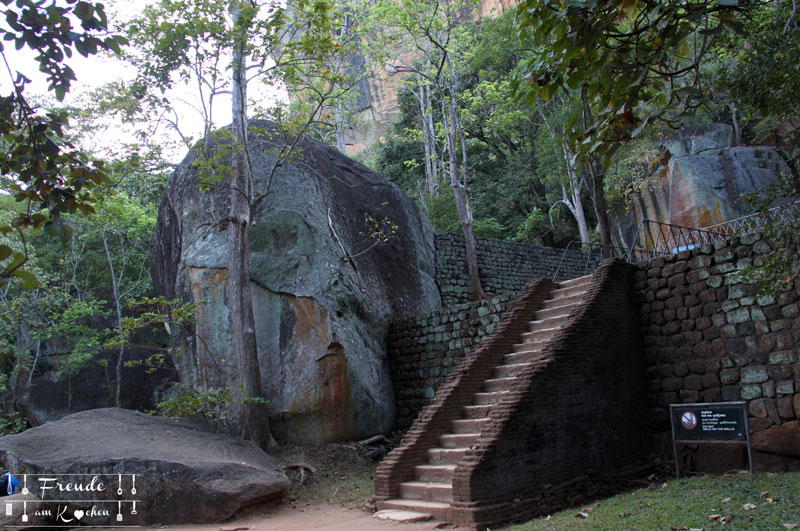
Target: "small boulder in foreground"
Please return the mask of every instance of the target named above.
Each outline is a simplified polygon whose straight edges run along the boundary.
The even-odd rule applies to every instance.
[[[0,438],[0,460],[43,502],[37,509],[52,514],[42,516],[57,517],[61,525],[137,525],[222,522],[244,506],[281,496],[292,485],[276,461],[252,443],[232,436],[209,432],[183,421],[151,416],[130,410],[107,408],[80,412],[21,433]]]

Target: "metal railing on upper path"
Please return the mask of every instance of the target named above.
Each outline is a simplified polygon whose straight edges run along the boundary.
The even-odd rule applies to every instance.
[[[768,223],[786,223],[800,220],[800,201],[770,208],[766,214],[756,213],[722,223],[702,228],[692,228],[644,219],[640,223],[633,243],[628,247],[605,246],[598,243],[583,244],[579,241],[573,240],[566,247],[559,263],[552,276],[553,280],[557,280],[560,269],[570,249],[579,248],[587,253],[584,274],[590,273],[590,265],[608,257],[620,258],[632,263],[677,253],[738,234],[745,234],[759,231]]]

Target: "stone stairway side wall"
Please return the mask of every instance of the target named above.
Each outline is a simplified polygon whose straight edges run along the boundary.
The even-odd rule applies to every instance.
[[[437,389],[456,368],[467,352],[475,347],[492,333],[513,299],[513,295],[504,295],[487,300],[450,306],[434,312],[392,323],[390,327],[387,345],[387,351],[398,411],[397,428],[404,429],[409,427],[422,409],[434,398]]]
[[[431,403],[425,407],[406,433],[401,445],[392,451],[379,465],[376,474],[375,496],[379,500],[388,500],[398,496],[400,483],[413,479],[413,466],[424,463],[427,458],[427,450],[438,445],[439,436],[451,430],[451,422],[461,417],[463,407],[471,403],[474,394],[491,375],[493,367],[499,364],[503,355],[511,351],[512,345],[519,341],[520,335],[527,330],[533,315],[556,285],[550,280],[542,278],[530,283],[510,302],[508,310],[487,339],[474,349],[459,363],[456,372],[450,374]]]
[[[670,423],[668,413],[670,404],[692,402],[747,401],[756,469],[777,469],[800,470],[800,444],[796,442],[800,432],[800,282],[776,297],[759,297],[756,286],[739,283],[735,273],[748,265],[759,262],[772,248],[760,235],[754,234],[719,241],[663,258],[637,264],[635,288],[641,315],[647,365],[647,382],[650,404],[649,416],[658,447],[667,455],[671,455]],[[729,470],[747,463],[740,446],[725,450],[703,445],[693,460],[709,471]],[[723,450],[728,456],[728,462],[720,462]]]
[[[596,483],[602,484],[602,475],[617,473],[643,456],[651,447],[646,415],[646,394],[638,311],[633,298],[633,267],[619,260],[607,260],[598,268],[582,305],[573,310],[564,326],[550,341],[544,366],[533,366],[520,376],[509,394],[491,413],[492,424],[484,430],[472,452],[457,466],[453,482],[453,516],[456,524],[480,528],[511,520],[525,519],[567,507],[572,502],[599,494]]]
[[[569,249],[559,270],[559,265],[564,255],[564,249],[541,246],[520,242],[513,242],[484,238],[477,238],[478,265],[484,291],[498,295],[515,293],[534,279],[542,277],[551,278],[558,268],[558,281],[579,277],[591,273],[597,266],[599,260],[590,260],[587,267],[587,254],[577,249]],[[436,233],[434,239],[436,254],[436,280],[442,299],[443,306],[470,302],[468,287],[469,283],[466,265],[464,240],[463,235],[450,233]]]

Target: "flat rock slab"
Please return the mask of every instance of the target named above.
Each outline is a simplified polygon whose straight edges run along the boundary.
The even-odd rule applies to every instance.
[[[395,510],[383,510],[375,512],[374,517],[383,520],[393,521],[403,523],[410,523],[428,521],[433,519],[433,516],[428,514],[411,511]]]
[[[35,512],[41,508],[42,504],[40,500],[31,494],[23,494],[19,492],[13,495],[5,496],[0,499],[0,529],[6,529],[13,526],[18,529],[22,529],[35,526],[34,519]],[[35,518],[39,525],[55,523],[54,519]],[[27,521],[23,516],[27,514],[28,516]]]
[[[231,436],[209,432],[185,422],[146,415],[130,410],[107,408],[77,413],[19,434],[0,438],[0,460],[19,478],[26,481],[31,493],[45,502],[55,513],[68,507],[59,523],[91,525],[137,525],[222,522],[244,506],[280,496],[292,485],[277,463],[254,444]]]

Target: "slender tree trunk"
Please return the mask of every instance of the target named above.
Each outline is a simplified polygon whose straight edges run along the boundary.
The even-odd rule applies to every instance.
[[[562,201],[568,208],[575,219],[578,226],[580,239],[582,244],[588,243],[589,239],[589,231],[580,195],[580,190],[568,189],[566,185],[562,184]]]
[[[112,290],[115,304],[116,316],[116,327],[119,334],[122,330],[122,311],[120,291],[120,281],[124,272],[124,267],[118,280],[114,266],[104,229],[102,232],[102,239],[112,282]],[[115,396],[115,407],[121,408],[122,371],[125,348],[124,343],[121,342],[115,368],[116,383]]]
[[[232,16],[237,23],[236,40],[233,51],[232,106],[232,127],[237,148],[235,156],[233,172],[230,183],[230,206],[228,232],[229,255],[228,270],[228,293],[230,304],[232,332],[242,401],[241,406],[242,437],[252,441],[262,448],[273,448],[276,444],[270,431],[266,405],[261,401],[262,391],[250,286],[248,229],[251,221],[250,203],[251,193],[251,179],[248,155],[246,105],[246,68],[245,49],[247,24],[241,24],[242,6],[235,0],[232,4]]]
[[[342,153],[346,153],[346,142],[344,128],[345,128],[343,107],[341,103],[337,103],[335,109],[336,133],[337,149]]]
[[[606,258],[613,256],[613,249],[610,231],[610,227],[604,190],[602,174],[597,169],[594,160],[590,160],[588,164],[591,180],[591,184],[592,198],[595,212],[598,222],[598,226],[603,253]]]
[[[424,147],[426,188],[429,195],[434,196],[438,194],[438,184],[436,174],[436,169],[434,137],[431,133],[433,128],[429,124],[432,120],[430,105],[430,88],[425,80],[420,75],[416,75],[419,91],[417,98],[420,105],[422,120],[423,143]]]
[[[463,182],[460,178],[457,149],[459,132],[463,135],[458,126],[457,103],[456,97],[455,74],[448,57],[448,63],[451,75],[449,79],[450,97],[448,101],[449,124],[445,123],[447,130],[449,161],[449,168],[450,184],[454,192],[460,222],[465,239],[467,268],[471,290],[471,296],[473,300],[480,300],[487,297],[483,290],[479,275],[475,236],[473,230],[473,217],[469,203],[465,182],[466,178],[466,156],[464,143],[461,144],[463,160]]]
[[[562,185],[562,192],[564,201],[575,218],[577,223],[582,244],[588,243],[590,238],[588,225],[586,219],[581,196],[581,183],[580,176],[571,161],[571,157],[566,148],[566,146],[562,146],[563,154],[567,169],[569,184],[569,191],[566,185]]]
[[[738,110],[736,106],[735,102],[730,102],[729,105],[731,110],[733,129],[733,146],[735,147],[739,146],[741,141],[740,136],[740,128],[738,118]]]
[[[609,259],[613,254],[612,241],[610,231],[610,222],[609,222],[607,205],[604,192],[604,176],[597,167],[597,162],[594,157],[590,157],[587,163],[590,175],[591,184],[590,189],[595,212],[598,222],[601,244],[604,256]],[[587,131],[592,120],[590,107],[583,89],[580,95],[581,99],[583,122],[584,129]]]

